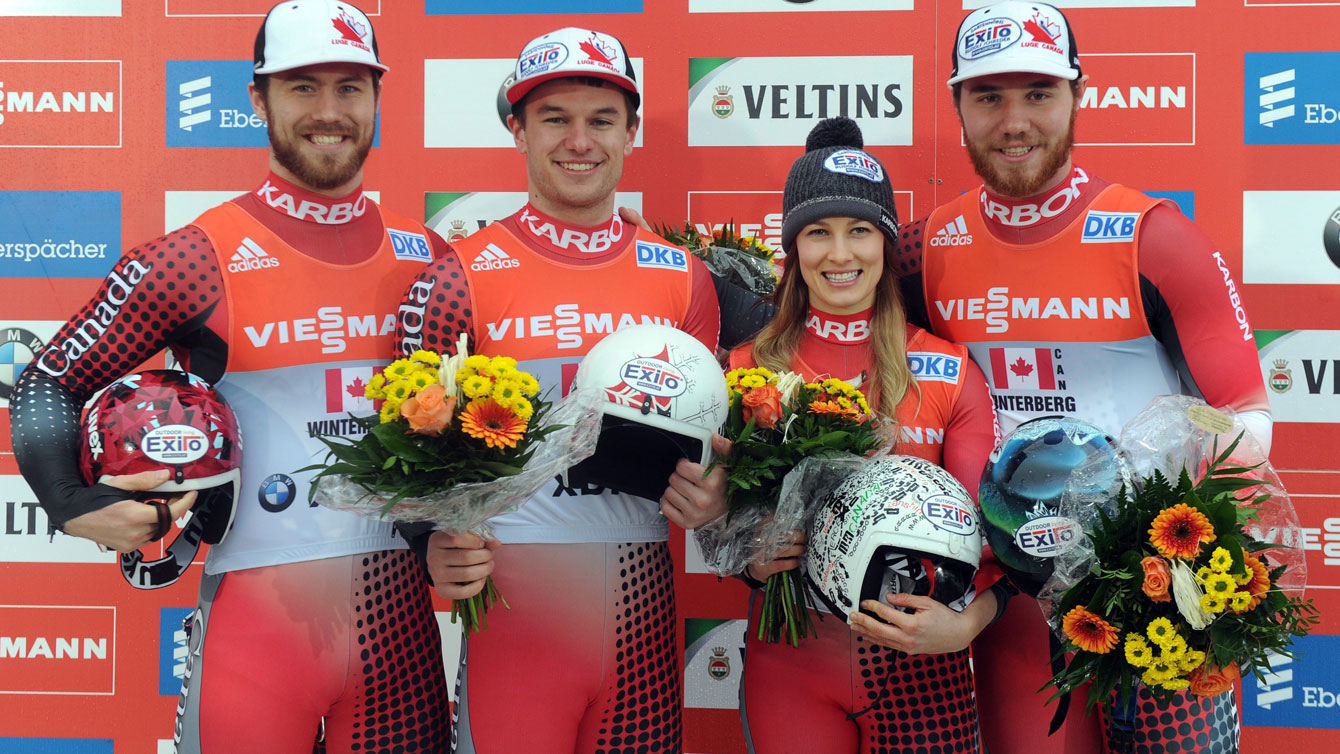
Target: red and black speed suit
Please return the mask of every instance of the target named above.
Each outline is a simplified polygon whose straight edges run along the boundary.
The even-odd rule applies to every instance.
[[[811,621],[817,635],[794,648],[784,643],[769,644],[756,638],[763,600],[757,583],[751,598],[740,712],[751,754],[772,754],[796,750],[869,754],[948,754],[981,751],[968,650],[914,656],[881,647],[855,634],[845,622],[812,611]],[[980,471],[997,440],[996,421],[983,375],[961,346],[947,342],[914,325],[905,326],[907,364],[918,384],[909,388],[893,412],[900,435],[894,452],[923,458],[944,467],[968,489],[975,490]],[[859,387],[876,410],[880,410],[876,386],[866,379],[873,372],[872,309],[848,315],[833,315],[811,308],[791,368],[811,381],[834,376]],[[754,367],[751,342],[731,352],[731,368]],[[981,573],[977,583],[988,587],[999,579],[999,572]]]
[[[462,653],[453,736],[453,750],[480,754],[669,753],[682,749],[682,685],[667,525],[656,502],[570,480],[570,487],[557,478],[514,511],[491,520],[494,536],[504,545],[496,551],[493,577],[511,609],[493,611],[487,631],[468,636]],[[453,244],[452,252],[425,270],[405,294],[396,345],[405,354],[421,349],[454,354],[460,333],[468,334],[470,353],[513,356],[554,398],[567,390],[584,355],[604,337],[629,324],[659,323],[681,329],[715,350],[720,318],[711,276],[698,258],[613,216],[605,226],[586,228],[568,225],[530,206]]]
[[[1266,451],[1270,444],[1271,418],[1252,333],[1226,261],[1213,243],[1171,204],[1093,177],[1077,166],[1058,187],[1041,196],[1012,201],[983,189],[969,191],[935,211],[930,218],[901,227],[898,264],[911,320],[928,324],[937,335],[967,345],[988,378],[1004,435],[1026,419],[1049,414],[1070,414],[1118,435],[1122,425],[1158,395],[1184,393],[1236,411]],[[1000,622],[983,632],[973,646],[983,733],[992,754],[1098,751],[1095,723],[1072,710],[1064,732],[1047,739],[1051,711],[1036,692],[1051,676],[1045,623],[1033,599],[1016,599]],[[1170,724],[1142,697],[1137,717],[1107,731],[1109,744],[1133,738],[1143,752],[1164,752],[1164,742],[1178,742],[1181,751],[1236,751],[1237,722],[1231,694],[1214,701],[1182,695]]]
[[[206,559],[177,719],[178,751],[310,752],[323,721],[328,752],[438,752],[447,738],[446,693],[440,642],[426,577],[402,539],[386,524],[306,504],[305,476],[294,472],[311,461],[315,433],[348,432],[342,376],[384,365],[391,358],[395,308],[405,284],[447,245],[434,233],[383,211],[359,189],[338,199],[311,194],[271,173],[258,189],[208,211],[193,223],[126,252],[94,296],[22,373],[11,408],[14,449],[20,468],[55,526],[127,497],[107,485],[84,486],[78,463],[81,407],[96,391],[168,347],[184,368],[215,384],[232,405],[244,435],[243,481],[232,530]]]

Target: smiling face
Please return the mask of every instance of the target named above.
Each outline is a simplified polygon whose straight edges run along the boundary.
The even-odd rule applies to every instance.
[[[1073,90],[1070,81],[1034,73],[1001,73],[963,81],[956,103],[968,151],[976,171],[989,189],[1005,197],[1022,198],[1036,195],[1057,186],[1070,171],[1075,119],[1084,79]]]
[[[509,117],[509,124],[518,150],[526,156],[530,201],[540,211],[557,219],[577,225],[589,226],[608,221],[613,212],[615,190],[621,176],[623,159],[631,153],[638,125],[631,118],[624,95],[615,85],[596,86],[571,78],[561,78],[540,85],[529,93],[524,103],[524,118]]]
[[[870,222],[853,218],[833,217],[814,222],[801,229],[795,241],[795,256],[802,277],[808,288],[810,306],[826,313],[842,315],[860,312],[873,306],[879,281],[884,269],[884,235]]]
[[[250,94],[256,114],[266,121],[271,147],[271,169],[286,180],[316,193],[331,196],[344,196],[361,183],[363,165],[373,141],[379,93],[370,68],[362,65],[340,63],[316,65],[270,74],[263,91],[251,85]]]

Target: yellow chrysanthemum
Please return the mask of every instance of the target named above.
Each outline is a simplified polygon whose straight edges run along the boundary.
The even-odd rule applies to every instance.
[[[514,414],[519,418],[527,422],[534,415],[534,408],[530,401],[523,397],[517,399],[511,407]]]
[[[1211,555],[1209,559],[1209,566],[1212,571],[1219,573],[1227,573],[1232,564],[1232,559],[1228,549],[1221,547],[1216,547]]]
[[[475,369],[468,367],[461,367],[456,371],[455,380],[459,386],[468,379],[477,375],[479,373]]]
[[[1192,649],[1188,649],[1179,661],[1179,666],[1183,672],[1189,672],[1199,667],[1205,662],[1206,658],[1205,652]]]
[[[519,383],[514,380],[500,380],[494,386],[491,396],[495,402],[502,406],[510,408],[514,405],[517,400],[522,398],[521,388]]]
[[[727,374],[726,379],[726,385],[729,391],[738,386],[739,376],[733,371]]]
[[[1124,644],[1125,656],[1128,663],[1135,667],[1144,668],[1149,667],[1154,658],[1152,649],[1142,636],[1132,633],[1127,636]]]
[[[415,393],[432,384],[436,384],[437,381],[435,372],[427,371],[416,371],[408,376],[407,381],[411,386]]]
[[[493,382],[489,378],[482,375],[474,375],[466,379],[460,383],[461,388],[468,399],[474,399],[488,397],[493,392]]]
[[[386,379],[384,375],[379,373],[375,375],[365,387],[364,396],[371,400],[378,400],[385,397],[384,387],[386,383]]]
[[[1207,578],[1215,572],[1207,566],[1202,566],[1196,570],[1196,578],[1199,583],[1203,585]]]
[[[1236,585],[1232,577],[1225,573],[1217,572],[1212,574],[1204,580],[1204,589],[1207,595],[1213,596],[1219,599],[1225,599],[1236,590]]]
[[[412,365],[410,361],[402,358],[394,361],[382,371],[388,381],[394,381],[404,379],[412,370]]]
[[[805,383],[804,386],[807,389],[815,391],[819,391],[822,387],[817,383]]]
[[[1158,685],[1177,676],[1178,674],[1178,667],[1164,661],[1156,660],[1146,668],[1142,674],[1142,681],[1147,685],[1153,686]]]
[[[538,394],[539,390],[539,384],[537,378],[526,372],[516,372],[516,378],[521,386],[521,390],[525,396],[532,397]]]
[[[464,363],[464,367],[478,371],[489,366],[491,362],[490,357],[478,354],[467,357]]]
[[[426,364],[436,366],[440,364],[441,360],[440,356],[434,352],[423,350],[416,350],[409,358],[411,362]]]
[[[1146,629],[1146,633],[1152,642],[1162,648],[1167,648],[1173,637],[1177,635],[1176,631],[1170,620],[1165,617],[1152,620]]]
[[[515,358],[504,356],[497,356],[491,358],[489,366],[495,373],[514,372],[517,366],[517,362]]]
[[[400,413],[401,401],[386,400],[382,405],[379,411],[379,419],[382,424],[388,423],[393,421],[400,417]]]
[[[742,377],[739,382],[739,385],[744,388],[754,388],[763,387],[766,383],[766,379],[758,375],[752,374]]]
[[[1246,585],[1252,581],[1254,574],[1250,568],[1245,568],[1242,574],[1232,574],[1235,583],[1239,586]]]
[[[1174,634],[1168,644],[1163,649],[1160,659],[1173,663],[1179,663],[1188,650],[1187,642],[1180,634]]]
[[[1211,614],[1224,612],[1227,607],[1227,599],[1223,597],[1207,594],[1200,597],[1200,605],[1204,611]]]
[[[387,401],[394,401],[397,405],[405,400],[412,395],[414,391],[412,386],[406,379],[397,379],[386,386],[385,392]]]
[[[1252,601],[1252,597],[1250,593],[1243,591],[1237,591],[1228,597],[1228,608],[1231,612],[1238,613],[1245,612],[1250,609]]]
[[[762,367],[756,367],[750,370],[750,373],[764,378],[765,382],[773,379],[776,375],[771,371]]]
[[[835,402],[845,410],[850,410],[854,403],[848,398],[844,396],[839,396],[835,398]]]
[[[1178,677],[1163,682],[1161,685],[1165,690],[1176,691],[1188,688],[1190,686],[1190,682],[1187,678]]]

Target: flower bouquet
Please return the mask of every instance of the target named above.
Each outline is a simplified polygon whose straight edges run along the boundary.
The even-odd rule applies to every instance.
[[[1039,597],[1064,635],[1070,659],[1051,681],[1058,696],[1090,681],[1089,707],[1117,693],[1124,705],[1141,684],[1156,698],[1166,702],[1179,692],[1214,697],[1230,689],[1244,667],[1261,677],[1271,652],[1291,656],[1291,639],[1305,635],[1320,620],[1310,600],[1301,598],[1301,551],[1274,542],[1297,543],[1298,524],[1286,494],[1250,439],[1239,432],[1231,442],[1220,443],[1234,427],[1231,419],[1190,398],[1179,396],[1160,399],[1127,427],[1119,443],[1143,479],[1134,491],[1123,490],[1113,506],[1062,504],[1062,513],[1080,520],[1087,536],[1081,546],[1057,558],[1056,571]],[[1255,453],[1261,463],[1243,462]]]
[[[775,259],[775,252],[752,235],[739,235],[731,222],[705,236],[691,223],[686,222],[681,228],[666,223],[655,229],[656,233],[671,243],[685,247],[701,259],[713,273],[760,296],[771,295],[781,274]]]
[[[726,374],[730,408],[724,433],[734,442],[727,465],[727,515],[694,532],[709,568],[720,575],[740,574],[755,559],[771,559],[791,545],[792,532],[804,529],[813,507],[824,496],[813,491],[814,485],[787,475],[810,458],[844,459],[864,456],[881,445],[864,396],[848,384],[833,378],[810,384],[794,372],[776,374],[764,368],[735,369]],[[806,609],[808,602],[799,573],[785,570],[771,575],[766,583],[758,639],[770,642],[785,640],[794,646],[813,631]],[[822,471],[811,463],[796,473],[815,478],[822,476]],[[788,489],[805,488],[803,494],[783,494]]]
[[[328,451],[324,461],[298,471],[314,470],[311,499],[326,507],[404,523],[430,522],[439,530],[489,536],[488,518],[513,510],[557,473],[592,454],[599,431],[598,397],[574,392],[557,405],[539,396],[539,383],[510,357],[468,355],[466,336],[462,335],[455,355],[445,359],[438,353],[421,350],[391,363],[371,379],[364,393],[378,408],[378,415],[351,418],[366,432],[358,437],[320,436]],[[486,612],[495,601],[505,605],[490,576],[482,593],[453,603],[453,623],[459,614],[468,633],[487,629]]]

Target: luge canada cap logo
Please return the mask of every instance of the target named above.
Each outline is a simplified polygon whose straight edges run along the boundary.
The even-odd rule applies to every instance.
[[[256,38],[254,61],[256,73],[269,74],[306,66],[327,63],[352,63],[366,65],[384,72],[390,69],[380,62],[375,33],[367,16],[356,7],[336,0],[289,0],[274,7],[267,15]]]
[[[1030,72],[1071,80],[1078,78],[1081,73],[1074,37],[1063,13],[1049,4],[1008,0],[972,12],[961,22],[953,54],[953,69],[948,84],[952,85],[971,78],[1006,72]]]

